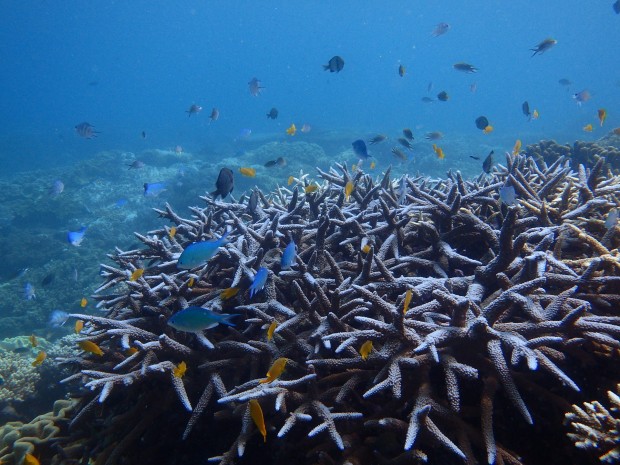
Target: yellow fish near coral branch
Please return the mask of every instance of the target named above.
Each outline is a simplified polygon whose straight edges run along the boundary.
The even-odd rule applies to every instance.
[[[412,290],[410,289],[406,291],[403,307],[403,313],[404,315],[407,311],[412,298]]]
[[[83,308],[87,306],[88,302],[86,298],[82,298],[80,302],[81,309],[82,308]]]
[[[75,323],[74,330],[76,334],[80,333],[84,326],[84,322],[85,321],[77,319]]]
[[[23,459],[23,465],[40,465],[40,461],[33,455],[29,453],[26,453]]]
[[[28,338],[30,343],[31,343],[32,347],[36,347],[38,346],[38,342],[37,337],[33,334]]]
[[[182,378],[186,372],[187,368],[186,362],[182,361],[172,370],[173,375],[177,378]]]
[[[519,154],[522,146],[522,143],[520,139],[517,139],[512,151],[512,155],[515,156]]]
[[[354,189],[354,185],[352,181],[348,181],[345,186],[345,200],[348,201],[350,196]]]
[[[315,184],[310,184],[304,188],[304,192],[307,194],[315,192],[319,189],[319,186]]]
[[[269,342],[273,339],[273,335],[277,326],[277,322],[275,319],[269,326],[267,330],[267,341]]]
[[[250,399],[249,404],[250,416],[263,437],[265,443],[266,441],[266,435],[267,435],[263,412],[261,407],[259,403],[256,399]]]
[[[83,350],[87,352],[92,353],[99,356],[103,356],[103,352],[101,348],[95,343],[91,341],[87,340],[83,340],[85,341],[80,341],[78,342],[78,346]]]
[[[135,281],[140,278],[143,274],[144,273],[144,269],[140,268],[138,268],[131,274],[130,281]]]
[[[222,290],[220,294],[220,298],[223,300],[226,300],[231,298],[238,294],[240,288],[236,287],[233,287]]]
[[[256,171],[254,168],[248,167],[240,167],[239,170],[239,172],[243,175],[247,177],[252,177],[252,178],[256,176]]]
[[[42,351],[40,351],[31,365],[34,367],[39,366],[41,365],[46,358],[47,356],[46,352]]]
[[[286,129],[286,133],[291,136],[294,136],[296,132],[296,127],[294,123],[293,122],[290,127]]]
[[[286,365],[289,359],[282,357],[277,359],[276,359],[269,370],[266,374],[267,378],[260,380],[260,384],[270,383],[277,379],[284,371]]]
[[[361,358],[365,361],[368,357],[373,348],[373,344],[372,341],[368,340],[369,341],[364,342],[360,348],[359,351]]]

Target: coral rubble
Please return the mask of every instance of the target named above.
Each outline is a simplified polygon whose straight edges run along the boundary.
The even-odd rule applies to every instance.
[[[97,297],[102,316],[74,314],[87,322],[84,338],[100,346],[104,355],[89,354],[60,360],[77,371],[65,381],[84,388],[72,424],[72,438],[87,437],[95,427],[105,442],[91,442],[98,464],[147,462],[149,457],[175,456],[184,461],[210,459],[220,463],[293,463],[475,463],[522,464],[526,448],[510,434],[517,427],[531,430],[540,422],[554,424],[545,413],[565,411],[566,401],[579,393],[584,370],[599,363],[591,346],[597,343],[619,348],[620,317],[616,316],[620,279],[617,251],[618,226],[604,224],[620,190],[620,180],[605,169],[603,158],[572,172],[569,159],[561,157],[551,163],[507,154],[506,165],[468,181],[455,171],[439,182],[422,177],[390,180],[390,169],[377,181],[360,171],[351,173],[343,166],[319,174],[323,181],[318,191],[309,193],[300,185],[266,194],[256,189],[258,206],[205,199],[206,207],[191,207],[192,218],[182,217],[169,206],[156,212],[175,226],[175,235],[168,226],[136,236],[145,246],[108,255],[114,263],[101,265],[103,279]],[[202,333],[177,332],[166,323],[171,316],[189,306],[201,306],[219,312],[239,314],[233,327],[219,325]],[[181,252],[192,242],[218,237],[229,229],[229,241],[205,266],[181,271],[175,264]],[[299,247],[293,269],[280,270],[280,254],[291,240]],[[265,289],[252,296],[248,290],[259,267],[269,269]],[[508,207],[499,199],[499,189],[507,184],[514,188],[519,201]],[[287,359],[283,374],[264,378],[275,360]],[[261,421],[250,411],[250,400],[258,400]],[[362,358],[359,348],[370,340],[373,349]],[[130,277],[140,267],[146,271],[134,281]],[[354,186],[349,197],[343,192],[349,182]],[[266,444],[260,431],[262,420],[266,427]],[[561,431],[562,413],[553,418]]]

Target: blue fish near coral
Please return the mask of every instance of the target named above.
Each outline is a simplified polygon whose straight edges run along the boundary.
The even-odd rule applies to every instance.
[[[219,239],[192,243],[184,249],[177,262],[177,268],[182,269],[192,269],[203,265],[215,255],[219,247],[221,247],[228,243],[227,239],[226,239],[230,231],[226,231]]]
[[[294,264],[296,259],[297,247],[294,241],[292,239],[285,249],[282,255],[281,260],[281,269],[286,270],[290,269],[293,264]]]
[[[516,200],[516,194],[515,190],[513,186],[504,186],[499,189],[499,194],[501,201],[505,204],[509,206],[515,204]]]
[[[175,314],[169,319],[167,323],[176,330],[188,332],[197,333],[207,329],[213,328],[219,324],[223,324],[231,326],[236,326],[229,320],[239,314],[223,314],[215,312],[203,307],[192,306],[184,309]]]
[[[264,267],[260,267],[254,277],[252,284],[249,289],[250,291],[250,299],[258,292],[263,289],[266,283],[268,276],[268,269]]]
[[[24,287],[24,298],[27,300],[32,300],[36,299],[36,296],[34,286],[29,282],[27,282]]]
[[[67,237],[67,241],[72,245],[77,247],[80,246],[84,238],[85,232],[87,228],[84,226],[77,231],[69,231]]]
[[[161,193],[167,190],[167,185],[163,182],[157,182],[153,183],[144,183],[144,196],[156,197]]]
[[[364,141],[360,139],[355,141],[352,144],[353,150],[355,154],[356,155],[362,159],[366,159],[372,156],[368,154],[367,147]]]
[[[69,313],[59,310],[54,310],[51,314],[47,323],[51,326],[56,328],[64,325],[69,317]]]

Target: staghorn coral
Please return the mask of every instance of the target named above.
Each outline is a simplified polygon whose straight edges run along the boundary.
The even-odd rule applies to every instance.
[[[176,225],[176,236],[166,227],[136,236],[145,247],[109,254],[115,265],[102,265],[103,282],[96,297],[105,316],[73,315],[87,321],[86,338],[100,345],[105,354],[61,359],[77,371],[65,381],[87,387],[71,426],[76,436],[91,430],[92,420],[103,412],[108,421],[98,430],[106,444],[93,445],[99,465],[166,455],[188,460],[210,459],[223,464],[269,461],[273,463],[405,463],[430,461],[521,464],[527,451],[511,434],[516,423],[524,428],[545,418],[550,405],[566,407],[561,396],[577,396],[580,370],[606,363],[589,349],[596,344],[619,348],[620,320],[613,310],[620,287],[616,227],[606,230],[604,221],[620,188],[620,179],[605,172],[602,158],[590,169],[581,166],[573,173],[567,159],[537,164],[529,157],[507,155],[506,164],[490,175],[467,181],[457,172],[438,182],[421,177],[391,181],[389,169],[378,182],[360,171],[352,174],[343,166],[318,174],[324,180],[318,192],[306,194],[283,188],[266,195],[259,191],[260,209],[251,213],[247,204],[217,202],[205,196],[206,207],[191,207],[191,219],[183,218],[168,205],[157,213]],[[165,323],[170,316],[191,304],[238,315],[236,327],[217,327],[201,335],[177,332]],[[229,243],[202,268],[177,270],[176,260],[188,243],[220,235],[230,227]],[[250,418],[247,402],[253,398],[261,403],[267,428],[267,446]],[[294,268],[279,270],[279,253],[291,239],[300,247]],[[248,289],[258,267],[270,269],[265,289],[251,299]],[[283,375],[270,383],[262,382],[274,359],[288,358]],[[520,200],[508,208],[498,200],[498,189],[508,181]],[[368,340],[374,347],[365,361],[357,351]],[[219,293],[232,286],[242,290],[227,300]],[[184,377],[175,377],[175,368],[182,360],[188,367]],[[142,277],[131,282],[131,273],[149,263]],[[355,184],[349,200],[345,199],[344,185]],[[277,326],[270,342],[265,333],[275,321]],[[382,446],[385,437],[397,447]]]
[[[597,143],[593,142],[576,141],[572,146],[568,145],[561,145],[553,140],[548,141],[544,140],[537,143],[526,146],[524,151],[526,155],[534,157],[536,160],[543,161],[548,164],[551,164],[563,157],[569,158],[572,168],[577,169],[580,164],[590,168],[594,166],[600,158],[604,158],[615,174],[620,173],[620,149],[612,144],[611,145],[607,139],[603,139]]]
[[[574,442],[576,447],[592,451],[599,456],[600,461],[607,463],[620,463],[620,418],[619,414],[620,408],[620,385],[617,385],[615,394],[612,390],[607,392],[608,398],[611,408],[607,409],[599,401],[585,402],[581,405],[572,405],[572,410],[565,415],[566,421],[570,424],[571,431],[567,436]]]

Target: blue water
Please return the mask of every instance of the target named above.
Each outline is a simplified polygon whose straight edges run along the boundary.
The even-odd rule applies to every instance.
[[[315,131],[395,132],[408,125],[417,134],[438,129],[448,136],[469,137],[473,149],[492,140],[533,142],[541,138],[593,139],[601,135],[595,111],[604,106],[608,112],[607,129],[620,124],[620,63],[617,59],[620,16],[614,14],[610,1],[591,2],[575,1],[465,2],[455,1],[426,2],[268,2],[176,2],[146,1],[90,3],[29,1],[3,3],[0,7],[0,86],[3,95],[0,110],[0,157],[3,167],[20,170],[75,162],[104,150],[140,151],[146,147],[171,148],[180,143],[186,151],[199,150],[211,141],[235,138],[241,129],[250,127],[255,135],[281,133],[293,122],[311,124]],[[102,132],[96,140],[83,140],[75,134],[73,127],[86,120]],[[558,44],[546,53],[531,58],[528,50],[547,37],[558,39]],[[322,67],[334,54],[344,57],[345,67],[338,75],[323,71]],[[496,130],[486,137],[472,125],[478,115],[486,115]],[[540,112],[540,120],[528,123],[520,109],[524,99]],[[569,96],[585,88],[594,95],[591,101],[579,108]],[[251,97],[246,84],[254,76],[266,87],[261,97]],[[477,74],[464,74],[452,69],[453,62],[467,61],[480,69]],[[420,98],[445,90],[451,95],[449,102],[421,103]],[[452,25],[447,34],[431,38],[431,32],[439,21]],[[211,107],[219,107],[222,116],[215,124],[207,124]],[[203,113],[188,118],[186,111],[193,102],[204,107]],[[265,114],[273,105],[281,111],[277,122],[266,119]],[[568,90],[556,81],[566,77],[574,83]],[[586,135],[580,128],[592,122],[596,131]],[[401,62],[408,71],[402,79],[396,71]],[[475,94],[469,91],[472,82],[478,84]],[[427,93],[428,83],[433,82],[433,92]]]

